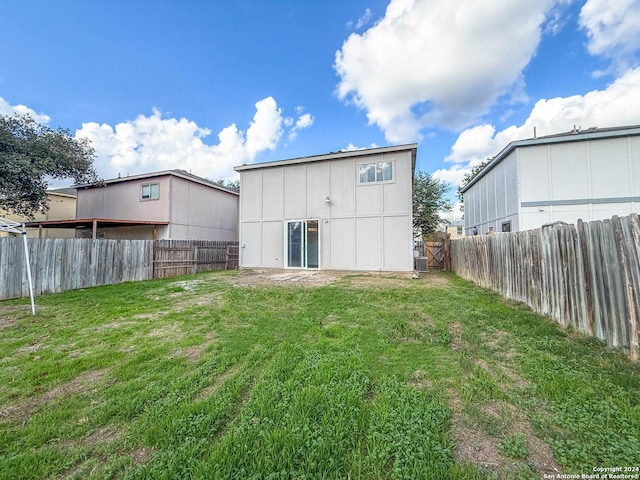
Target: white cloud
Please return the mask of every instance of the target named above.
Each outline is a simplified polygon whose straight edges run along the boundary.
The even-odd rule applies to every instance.
[[[538,100],[526,121],[521,126],[511,126],[497,133],[492,125],[480,125],[462,131],[445,160],[455,163],[451,168],[439,170],[432,175],[456,186],[460,184],[463,176],[473,166],[497,154],[512,141],[534,137],[534,128],[538,137],[569,131],[573,128],[610,127],[640,124],[640,66],[619,78],[603,90],[595,90],[582,95]]]
[[[360,29],[367,25],[370,21],[372,16],[372,11],[368,8],[367,8],[364,13],[357,21],[355,25],[355,29]]]
[[[352,151],[363,150],[367,149],[378,148],[378,145],[374,143],[371,143],[370,146],[366,147],[358,147],[351,142],[341,151]]]
[[[353,103],[367,112],[368,120],[383,130],[388,141],[394,143],[420,140],[420,129],[434,125],[456,129],[468,125],[500,97],[513,92],[512,98],[520,98],[522,89],[521,73],[534,54],[539,43],[546,14],[564,0],[542,0],[523,2],[508,0],[430,0],[391,0],[384,18],[362,34],[351,34],[336,54],[334,67],[341,78],[335,94],[342,100]]]
[[[229,179],[235,176],[233,167],[245,163],[252,163],[261,152],[275,149],[288,126],[290,132],[309,127],[314,121],[309,113],[300,117],[295,125],[282,117],[282,111],[271,96],[255,103],[256,112],[246,131],[240,130],[235,123],[224,128],[218,134],[218,144],[208,145],[203,141],[212,133],[209,129],[198,126],[195,122],[186,119],[164,118],[158,109],[154,109],[151,116],[140,115],[133,120],[112,126],[93,122],[85,123],[76,133],[76,137],[88,137],[92,142],[97,154],[96,168],[103,177],[108,178],[123,175],[179,168],[210,179],[224,178]]]
[[[640,0],[587,0],[581,10],[579,21],[582,28],[586,30],[588,39],[588,49],[591,54],[603,56],[612,59],[619,71],[637,65],[635,54],[640,48]]]
[[[290,129],[288,137],[289,141],[294,140],[297,136],[299,131],[304,129],[309,128],[313,125],[315,119],[311,114],[306,113],[299,116],[297,120],[291,129]]]
[[[451,149],[451,154],[445,158],[445,161],[450,161],[458,163],[463,162],[468,163],[475,160],[481,159],[483,161],[487,151],[493,151],[495,148],[495,142],[494,137],[495,129],[492,125],[482,124],[465,130],[461,133]]]
[[[460,165],[455,165],[448,169],[440,169],[433,172],[432,176],[455,187],[461,184],[464,176],[470,169]]]
[[[372,13],[371,9],[367,8],[366,9],[363,15],[355,21],[350,21],[347,23],[347,27],[350,28],[360,29],[366,26],[370,21],[372,17]]]
[[[21,115],[27,114],[31,116],[36,122],[43,124],[48,124],[50,120],[50,117],[44,114],[40,114],[36,112],[32,109],[26,106],[21,104],[17,105],[12,105],[7,102],[4,98],[0,97],[0,114],[11,116],[16,114]]]
[[[274,150],[282,134],[282,111],[277,106],[276,102],[272,97],[268,97],[255,103],[256,113],[246,133],[246,139],[245,146],[247,151],[248,159],[252,161],[257,154],[265,150]]]

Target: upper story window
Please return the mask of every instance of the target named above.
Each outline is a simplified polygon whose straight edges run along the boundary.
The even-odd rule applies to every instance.
[[[379,162],[359,165],[359,184],[369,183],[386,182],[393,180],[393,162]]]
[[[141,185],[140,196],[140,200],[150,200],[159,198],[159,183],[151,183],[149,184],[145,184]]]

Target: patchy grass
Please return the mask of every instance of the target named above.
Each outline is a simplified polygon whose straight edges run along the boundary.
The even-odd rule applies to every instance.
[[[640,466],[640,367],[592,340],[564,330],[525,309],[449,274],[433,274],[417,280],[370,275],[332,276],[328,284],[311,275],[307,284],[287,283],[291,274],[274,285],[254,273],[220,272],[187,277],[100,287],[37,298],[37,316],[31,317],[27,299],[0,303],[0,478],[230,478],[349,478],[353,479],[458,478],[536,478],[555,473],[591,473],[594,467]]]

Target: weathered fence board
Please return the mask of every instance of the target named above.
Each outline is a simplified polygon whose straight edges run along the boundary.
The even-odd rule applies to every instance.
[[[238,242],[218,241],[176,240],[158,240],[154,242],[153,256],[154,268],[153,278],[159,278],[217,270],[223,270],[227,268],[227,252],[228,246],[237,246]]]
[[[137,240],[42,239],[28,239],[28,244],[34,290],[35,295],[60,292],[75,289],[151,278],[152,245],[150,241]],[[24,261],[24,248],[22,239],[17,237],[0,237],[0,299],[15,298],[29,295],[27,273]]]
[[[496,291],[505,297],[526,303],[536,312],[550,317],[560,324],[598,338],[612,347],[624,350],[635,360],[639,358],[640,278],[640,219],[636,213],[628,217],[585,223],[579,221],[577,225],[554,225],[539,230],[453,239],[451,243],[452,268],[457,274],[482,286]]]
[[[227,268],[227,245],[238,246],[237,242],[162,240],[58,239],[44,239],[28,238],[28,245],[35,295],[39,295],[108,284],[174,276]],[[0,300],[29,296],[27,273],[25,265],[23,240],[19,237],[1,237],[0,242]]]

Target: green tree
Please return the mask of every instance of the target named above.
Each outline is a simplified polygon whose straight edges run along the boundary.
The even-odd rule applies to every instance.
[[[221,186],[233,191],[238,192],[240,191],[240,184],[239,180],[232,180],[234,181],[227,180],[223,179],[225,178],[221,178],[213,182]]]
[[[489,164],[494,157],[490,157],[483,162],[472,167],[463,177],[461,184],[457,190],[456,195],[461,204],[460,209],[464,213],[464,197],[461,191],[466,185],[470,182]]]
[[[88,139],[74,139],[68,130],[60,128],[53,130],[48,126],[39,124],[30,115],[16,115],[12,116],[0,115],[0,208],[13,213],[31,217],[34,213],[47,211],[48,207],[46,190],[48,178],[59,179],[72,178],[77,183],[85,183],[99,181],[93,165],[95,155]]]
[[[428,235],[436,231],[437,227],[444,221],[440,215],[450,211],[452,207],[451,203],[445,196],[450,189],[450,185],[433,177],[428,173],[423,171],[419,171],[414,175],[413,190],[413,225],[416,232],[424,235]]]

